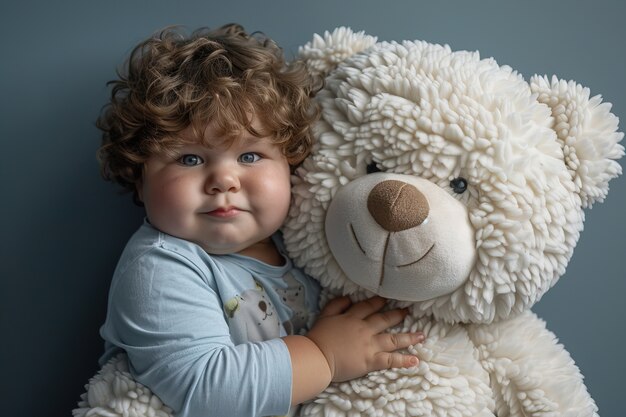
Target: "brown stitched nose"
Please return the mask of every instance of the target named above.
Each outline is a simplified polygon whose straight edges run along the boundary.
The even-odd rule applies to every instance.
[[[367,204],[369,211],[378,224],[390,232],[396,232],[406,230],[422,224],[429,214],[429,205],[425,196],[414,186],[401,181],[393,180],[387,180],[378,184],[370,191]]]

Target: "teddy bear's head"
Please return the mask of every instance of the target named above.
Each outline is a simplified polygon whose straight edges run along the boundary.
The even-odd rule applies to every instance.
[[[611,106],[576,83],[536,76],[528,83],[508,66],[500,66],[492,59],[480,59],[478,52],[458,51],[421,41],[379,42],[371,36],[341,28],[310,41],[299,52],[311,70],[325,77],[325,87],[317,96],[323,115],[314,128],[317,144],[294,178],[294,202],[283,232],[292,259],[333,293],[361,298],[375,294],[410,304],[416,314],[428,314],[450,322],[489,322],[521,312],[535,303],[564,273],[583,226],[584,208],[605,198],[609,180],[622,172],[616,160],[624,154],[617,119],[610,111]]]

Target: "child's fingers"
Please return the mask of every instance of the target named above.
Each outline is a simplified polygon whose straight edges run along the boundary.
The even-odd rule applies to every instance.
[[[393,368],[405,368],[417,366],[419,364],[419,360],[415,355],[402,354],[398,352],[380,352],[375,356],[375,360],[373,364],[373,370],[377,370]]]
[[[395,309],[376,314],[371,314],[366,320],[371,327],[371,328],[375,333],[379,333],[385,330],[402,322],[407,313],[406,309]]]
[[[333,299],[329,301],[321,311],[318,318],[340,314],[344,312],[351,304],[351,300],[346,296],[338,297]]]
[[[352,316],[362,319],[364,319],[383,308],[386,302],[386,299],[376,296],[357,303],[352,306],[347,312]]]
[[[416,333],[395,333],[397,334],[388,333],[380,334],[376,336],[378,342],[381,350],[387,352],[392,352],[396,350],[406,348],[412,345],[423,342],[425,338],[423,333],[420,332]]]

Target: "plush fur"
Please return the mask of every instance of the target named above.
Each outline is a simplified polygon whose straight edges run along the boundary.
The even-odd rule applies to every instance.
[[[317,95],[323,116],[315,128],[317,146],[294,178],[294,203],[284,230],[287,247],[295,262],[323,284],[327,297],[344,294],[356,300],[379,294],[411,309],[404,323],[392,331],[423,330],[428,340],[413,348],[422,360],[418,368],[375,372],[361,379],[333,385],[302,409],[303,416],[595,416],[597,410],[570,355],[529,309],[563,275],[583,227],[584,209],[606,197],[609,180],[622,173],[616,160],[624,154],[617,119],[599,96],[590,97],[589,90],[572,81],[536,76],[526,82],[521,75],[491,59],[480,59],[478,52],[458,51],[421,41],[378,42],[373,37],[341,28],[314,39],[300,49],[300,57],[308,62],[310,70],[325,77],[325,88]]]
[[[163,404],[159,398],[146,387],[135,381],[129,371],[127,358],[124,354],[120,354],[110,359],[94,377],[90,379],[89,383],[85,386],[86,392],[82,394],[77,408],[72,411],[73,417],[173,417],[172,410]]]

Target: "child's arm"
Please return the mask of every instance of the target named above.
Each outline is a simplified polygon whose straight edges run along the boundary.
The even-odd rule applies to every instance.
[[[215,279],[206,268],[198,266],[202,260],[182,244],[172,248],[168,240],[145,251],[143,247],[133,252],[116,272],[111,288],[107,318],[101,332],[105,339],[127,352],[133,377],[149,388],[180,417],[206,417],[278,415],[286,413],[291,403],[291,369],[288,349],[281,339],[235,345],[232,340]]]
[[[284,338],[291,356],[293,380],[292,391],[292,404],[298,404],[314,397],[326,388],[333,381],[342,381],[362,376],[371,371],[396,367],[409,367],[418,365],[418,357],[399,353],[395,351],[423,341],[424,337],[421,333],[402,333],[398,334],[380,333],[388,328],[400,323],[406,314],[403,310],[392,310],[379,313],[386,301],[382,298],[377,297],[352,305],[347,297],[342,297],[331,301],[322,311],[318,320],[306,336],[289,336]]]

